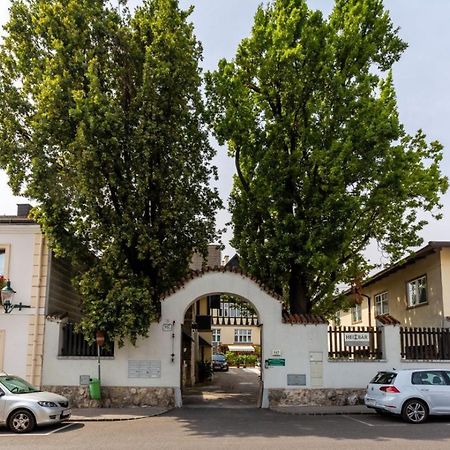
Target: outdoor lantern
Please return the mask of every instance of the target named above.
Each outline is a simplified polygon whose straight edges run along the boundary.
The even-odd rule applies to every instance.
[[[5,313],[9,313],[15,308],[19,309],[20,312],[22,308],[31,308],[27,305],[22,305],[22,303],[16,304],[14,305],[12,301],[16,292],[15,290],[11,288],[11,284],[10,280],[7,280],[6,285],[1,291],[1,299],[3,308]]]

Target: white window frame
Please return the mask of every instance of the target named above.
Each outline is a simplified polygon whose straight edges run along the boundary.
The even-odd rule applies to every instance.
[[[375,295],[375,310],[376,316],[381,315],[388,314],[389,312],[389,308],[388,293],[389,292],[385,291]]]
[[[357,303],[355,303],[355,304],[351,309],[352,324],[353,323],[357,323],[362,322],[362,308],[361,304]]]
[[[252,341],[252,330],[250,329],[235,329],[234,332],[234,342],[237,343],[251,343]]]
[[[212,343],[220,343],[221,341],[221,329],[219,328],[213,328],[212,331]]]
[[[407,304],[409,308],[414,307],[429,303],[428,302],[427,277],[426,275],[422,275],[412,280],[408,281],[406,286],[407,292]]]
[[[10,245],[8,244],[1,244],[0,242],[0,249],[5,251],[4,252],[4,267],[0,267],[0,275],[3,275],[5,279],[9,279],[9,269],[10,249]]]

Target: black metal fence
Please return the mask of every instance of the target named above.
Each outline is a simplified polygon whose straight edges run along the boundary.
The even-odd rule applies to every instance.
[[[91,357],[97,356],[97,347],[96,343],[90,344],[85,340],[85,336],[81,333],[77,333],[75,330],[75,324],[71,323],[67,323],[62,326],[62,336],[60,354],[59,356],[68,356]],[[114,344],[105,339],[105,346],[100,348],[100,355],[106,357],[114,357]]]
[[[402,359],[419,360],[450,360],[450,330],[445,328],[400,328],[401,352]]]
[[[381,329],[373,327],[347,327],[329,327],[328,332],[328,355],[329,359],[347,359],[371,360],[382,359],[383,355],[381,341]]]

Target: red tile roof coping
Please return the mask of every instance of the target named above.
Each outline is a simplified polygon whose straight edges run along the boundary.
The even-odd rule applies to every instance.
[[[324,318],[322,316],[310,314],[290,314],[285,311],[283,311],[282,319],[283,323],[297,324],[301,324],[305,325],[310,324],[328,324],[328,321]]]
[[[260,288],[262,290],[272,297],[281,302],[282,302],[282,296],[275,292],[275,291],[252,275],[247,273],[241,269],[236,267],[227,268],[226,266],[215,267],[208,267],[202,270],[196,270],[190,271],[186,277],[182,279],[172,288],[164,293],[161,298],[163,300],[176,292],[184,287],[184,285],[193,279],[201,277],[206,274],[211,272],[234,273],[238,274],[244,277],[248,278],[256,283]]]
[[[396,319],[392,316],[388,314],[383,314],[385,315],[379,315],[375,317],[376,321],[377,321],[383,325],[399,325],[402,323]]]

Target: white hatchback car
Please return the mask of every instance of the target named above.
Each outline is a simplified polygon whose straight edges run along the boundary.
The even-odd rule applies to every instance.
[[[379,413],[388,412],[401,415],[404,420],[411,423],[423,423],[429,415],[450,415],[450,370],[422,369],[406,369],[382,372],[378,373],[369,383],[365,397],[365,406],[375,409]]]
[[[0,373],[0,424],[6,424],[13,432],[20,433],[28,432],[34,429],[35,425],[46,425],[58,423],[68,419],[71,414],[68,399],[58,394],[41,391],[24,380],[16,376]]]

